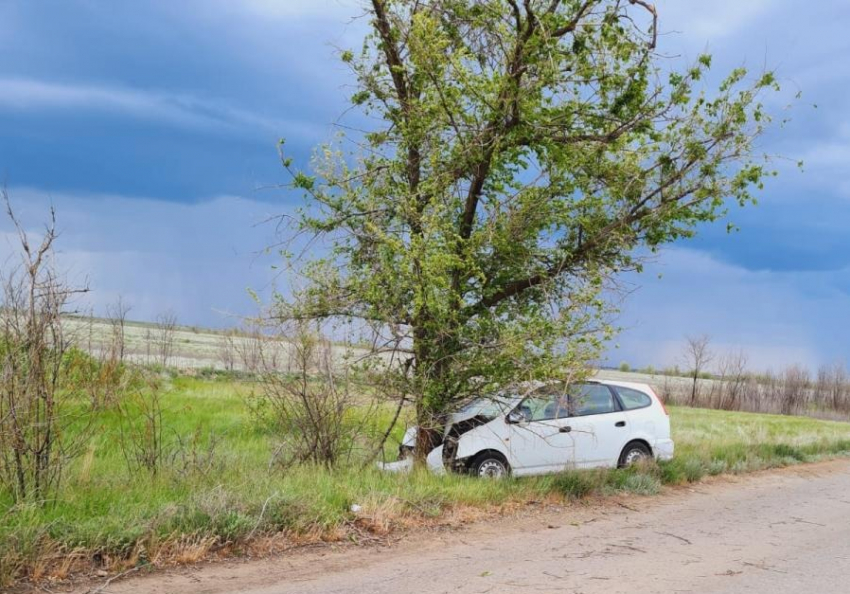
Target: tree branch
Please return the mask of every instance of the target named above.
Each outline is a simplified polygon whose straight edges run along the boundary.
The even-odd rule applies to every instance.
[[[633,5],[638,5],[644,8],[651,14],[653,22],[652,27],[652,38],[649,44],[649,49],[655,49],[657,43],[658,27],[658,14],[655,5],[643,0],[628,0]]]
[[[589,261],[588,254],[602,245],[603,240],[619,229],[624,228],[642,219],[648,218],[652,213],[679,201],[694,193],[699,186],[687,186],[675,195],[663,198],[655,208],[649,208],[645,205],[653,198],[660,195],[667,188],[683,180],[695,164],[695,160],[689,160],[677,173],[639,200],[635,206],[627,211],[620,217],[612,221],[593,236],[585,241],[573,251],[568,253],[557,263],[542,271],[525,278],[509,282],[503,288],[489,296],[483,298],[468,308],[470,314],[475,315],[523,292],[555,278],[564,272],[584,261]],[[708,146],[715,146],[717,141]]]
[[[385,58],[405,120],[409,125],[412,108],[412,95],[406,74],[406,69],[399,50],[393,38],[392,29],[386,10],[384,0],[372,0],[376,28],[381,38]],[[421,177],[421,152],[415,144],[411,143],[407,148],[407,168],[408,184],[413,194],[417,192]]]
[[[562,27],[553,31],[552,35],[557,38],[562,37],[574,31],[591,7],[600,0],[586,0],[579,9],[577,13],[571,21]],[[558,2],[556,0],[552,4],[556,10]]]
[[[523,64],[526,45],[536,31],[538,21],[532,10],[529,0],[525,0],[526,18],[524,27],[516,3],[512,1],[517,27],[517,39],[512,58],[507,70],[506,81],[501,88],[496,106],[496,110],[485,130],[480,144],[484,150],[482,157],[472,169],[473,173],[459,227],[459,235],[462,240],[467,240],[471,235],[477,209],[486,179],[489,174],[495,152],[495,143],[498,138],[519,124],[520,120],[519,107],[519,93],[525,68]]]

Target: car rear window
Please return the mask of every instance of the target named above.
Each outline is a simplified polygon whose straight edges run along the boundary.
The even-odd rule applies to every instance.
[[[618,386],[616,389],[619,395],[623,405],[626,410],[630,410],[642,408],[650,406],[653,403],[651,397],[645,393],[638,390]]]
[[[575,416],[584,416],[617,412],[617,407],[613,395],[607,386],[599,384],[581,384],[571,388],[571,398]]]

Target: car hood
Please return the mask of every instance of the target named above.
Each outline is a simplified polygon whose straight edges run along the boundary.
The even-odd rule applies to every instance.
[[[519,404],[523,397],[515,396],[507,397],[497,396],[493,398],[481,399],[473,401],[462,407],[457,411],[449,415],[444,430],[443,439],[449,434],[451,427],[459,423],[470,420],[488,413],[494,418],[499,416],[505,414]],[[415,447],[418,426],[411,426],[406,431],[401,445],[405,447]],[[499,413],[494,416],[492,414],[494,405],[498,407]]]

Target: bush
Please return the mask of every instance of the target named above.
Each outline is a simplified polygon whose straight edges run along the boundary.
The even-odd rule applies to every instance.
[[[591,471],[577,471],[568,471],[555,475],[552,480],[552,487],[556,491],[571,499],[580,499],[588,496],[596,490],[599,486],[599,474]]]
[[[273,461],[286,466],[296,463],[308,463],[332,467],[343,461],[350,461],[359,439],[363,435],[374,408],[361,396],[358,401],[353,393],[348,368],[335,360],[332,344],[300,326],[289,342],[292,360],[288,363],[292,373],[280,373],[275,365],[264,370],[260,395],[250,404],[256,420],[274,433],[280,442],[273,454]]]
[[[655,463],[650,462],[623,469],[574,470],[568,471],[555,475],[551,480],[551,489],[570,499],[577,500],[596,494],[604,495],[624,492],[642,495],[649,495],[658,493],[661,487],[660,472]]]
[[[677,456],[672,460],[659,463],[661,481],[665,484],[675,485],[696,482],[703,478],[707,472],[707,465],[701,458]]]
[[[17,232],[19,260],[9,259],[12,264],[0,273],[0,366],[3,375],[0,384],[0,496],[7,494],[14,502],[37,501],[42,505],[54,500],[69,461],[80,452],[84,437],[68,438],[68,428],[88,418],[88,411],[80,405],[78,392],[68,376],[65,351],[69,348],[62,322],[62,313],[72,296],[83,291],[64,285],[54,263],[53,243],[57,236],[54,216],[45,228],[39,244],[31,244],[28,235],[13,213],[7,193],[3,188],[1,196],[7,213]]]

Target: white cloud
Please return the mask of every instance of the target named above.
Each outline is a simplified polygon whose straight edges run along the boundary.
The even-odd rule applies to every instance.
[[[837,133],[827,138],[820,138],[808,140],[799,158],[803,163],[803,167],[810,189],[817,189],[832,195],[838,195],[845,198],[850,198],[850,172],[847,167],[850,162],[850,136],[847,132],[847,124],[843,123],[837,127]]]
[[[273,227],[259,224],[270,215],[279,213],[280,208],[259,201],[231,196],[224,196],[192,204],[186,204],[109,195],[52,194],[31,188],[11,188],[9,192],[19,217],[33,234],[39,233],[51,202],[55,207],[60,235],[56,245],[58,263],[75,285],[88,279],[92,292],[79,306],[92,307],[99,314],[121,294],[132,307],[132,319],[150,320],[163,311],[173,309],[183,323],[217,326],[232,323],[222,312],[253,314],[256,306],[247,292],[249,287],[267,298],[274,286],[275,272],[270,268],[276,257],[257,255],[274,241]],[[0,262],[4,262],[16,246],[9,221],[3,216],[0,220]]]
[[[201,99],[189,94],[80,83],[68,84],[21,78],[0,78],[0,110],[23,111],[65,110],[106,111],[179,126],[237,132],[246,128],[274,133],[286,130],[304,134],[315,133],[307,124],[268,117],[235,107],[214,99]]]
[[[807,166],[820,167],[837,167],[845,168],[850,161],[850,141],[839,141],[831,140],[816,144],[809,148],[803,155],[802,159]]]
[[[706,253],[684,248],[670,248],[645,273],[628,279],[641,287],[626,301],[621,324],[625,329],[617,341],[621,348],[608,353],[613,364],[626,360],[634,364],[672,365],[677,362],[685,335],[709,334],[718,352],[729,352],[744,349],[754,369],[777,368],[785,364],[799,363],[812,367],[850,354],[843,340],[835,337],[827,330],[837,324],[846,323],[850,309],[850,296],[840,289],[840,283],[850,280],[850,271],[810,272],[784,272],[752,271],[720,261]]]
[[[660,19],[660,30],[664,32],[669,31],[681,31],[689,38],[700,44],[732,36],[764,14],[773,4],[767,0],[715,0],[711,2],[684,2],[680,0],[662,0],[657,3]]]

